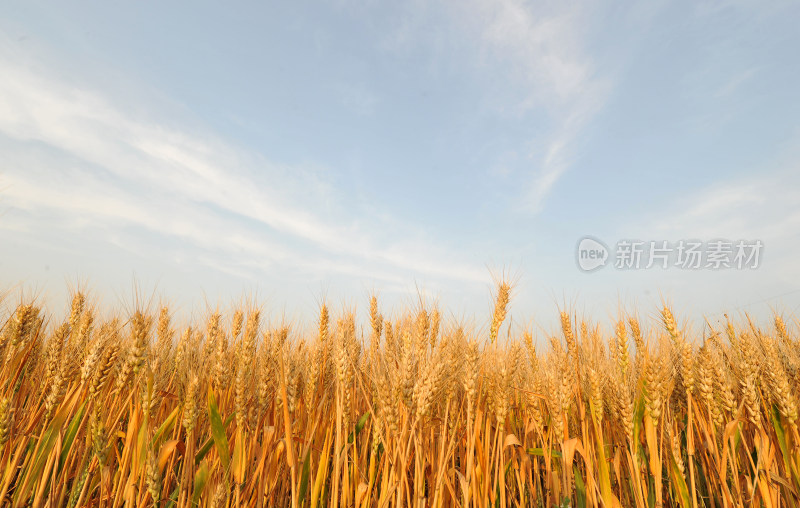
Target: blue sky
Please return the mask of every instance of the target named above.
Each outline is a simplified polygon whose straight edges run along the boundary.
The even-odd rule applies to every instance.
[[[771,306],[789,314],[800,310],[800,207],[800,67],[798,63],[800,3],[775,1],[629,2],[531,2],[496,0],[382,2],[345,0],[333,2],[242,2],[224,7],[208,3],[3,2],[0,24],[0,284],[29,292],[62,309],[69,285],[86,284],[98,298],[124,305],[130,302],[133,284],[190,312],[255,294],[273,313],[303,320],[324,296],[336,306],[361,304],[376,289],[388,313],[423,297],[458,317],[489,314],[493,278],[506,271],[517,281],[512,311],[518,322],[550,326],[560,305],[605,321],[621,307],[652,315],[664,297],[689,319],[718,318],[723,310],[768,316]],[[602,270],[587,275],[576,268],[575,245],[586,234],[614,245],[618,240],[761,239],[765,247],[758,270]]]

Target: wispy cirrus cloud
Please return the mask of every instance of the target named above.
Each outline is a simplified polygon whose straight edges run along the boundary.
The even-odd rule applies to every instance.
[[[800,228],[800,213],[796,205],[800,197],[800,174],[797,156],[800,152],[800,137],[796,136],[787,145],[784,152],[776,156],[776,160],[764,164],[750,173],[705,187],[689,190],[673,198],[670,203],[643,214],[637,219],[625,225],[619,233],[632,238],[673,241],[693,239],[707,242],[720,239],[732,241],[744,240],[749,241],[762,240],[764,247],[764,261],[757,274],[759,282],[773,281],[770,291],[780,292],[785,285],[792,286],[793,277],[800,274],[796,259],[797,254],[800,250],[800,238],[796,233]]]
[[[792,232],[800,226],[800,213],[794,205],[800,197],[796,184],[789,184],[793,180],[797,180],[793,173],[780,171],[741,180],[694,192],[682,199],[677,200],[668,217],[663,216],[653,223],[652,229],[657,235],[690,236],[707,239],[722,237],[736,239],[741,237],[754,238],[793,243],[797,243],[796,248],[800,249],[800,243]]]
[[[577,158],[579,137],[590,122],[605,105],[614,82],[601,68],[591,38],[598,25],[595,15],[609,8],[602,1],[578,5],[569,3],[516,0],[417,1],[389,6],[362,0],[343,0],[336,3],[350,12],[353,22],[368,24],[379,41],[377,47],[391,58],[414,62],[421,73],[430,79],[420,88],[450,82],[457,87],[463,82],[475,110],[464,118],[479,117],[486,125],[519,126],[512,139],[503,139],[498,143],[504,147],[494,161],[487,161],[485,169],[488,174],[512,174],[507,153],[519,154],[513,164],[512,189],[503,189],[502,193],[516,201],[515,209],[529,213],[539,213],[555,185]],[[641,24],[654,14],[633,6],[627,15]],[[485,132],[485,141],[491,143],[497,132]]]
[[[262,155],[235,146],[210,133],[169,120],[162,121],[150,110],[147,116],[131,106],[122,107],[110,97],[87,86],[71,84],[33,66],[19,62],[9,52],[0,52],[0,140],[5,146],[0,168],[0,205],[26,213],[31,227],[46,229],[35,217],[57,217],[61,225],[79,230],[83,224],[108,225],[108,231],[123,223],[164,237],[179,238],[196,247],[205,258],[214,259],[219,268],[257,274],[265,269],[290,268],[323,277],[327,273],[353,273],[395,283],[410,274],[471,283],[485,279],[484,270],[465,260],[452,262],[453,254],[433,242],[414,226],[394,221],[394,231],[384,232],[385,224],[353,215],[354,211],[339,205],[344,197],[320,175],[304,167],[273,164]]]
[[[458,9],[460,21],[467,30],[477,35],[478,50],[485,64],[499,67],[505,75],[500,77],[510,83],[511,94],[503,98],[498,105],[504,113],[517,116],[538,115],[541,123],[546,125],[544,140],[536,142],[529,158],[533,167],[520,208],[535,213],[541,210],[548,195],[560,178],[573,162],[577,137],[591,120],[603,107],[611,89],[611,80],[600,73],[590,53],[585,34],[590,21],[585,8],[571,4],[533,4],[519,0],[475,0]]]

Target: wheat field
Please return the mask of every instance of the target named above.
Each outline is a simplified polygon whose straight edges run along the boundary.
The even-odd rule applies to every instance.
[[[800,346],[796,332],[777,313],[769,330],[756,326],[746,316],[716,331],[707,324],[703,336],[692,335],[666,306],[647,320],[623,313],[607,329],[563,310],[560,334],[533,333],[508,326],[510,286],[501,281],[481,326],[467,327],[443,318],[437,307],[418,305],[392,317],[382,317],[378,298],[369,299],[369,319],[358,323],[353,310],[335,313],[322,303],[317,321],[304,327],[266,324],[259,307],[244,305],[225,314],[213,310],[200,322],[178,324],[168,306],[142,306],[126,315],[107,317],[79,291],[63,316],[46,315],[32,302],[22,302],[0,317],[0,497],[9,506],[289,506],[293,507],[494,506],[800,506],[800,437],[797,430]]]

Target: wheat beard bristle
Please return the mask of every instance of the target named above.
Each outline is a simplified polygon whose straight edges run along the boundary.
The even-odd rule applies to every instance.
[[[439,306],[412,305],[384,317],[374,294],[360,315],[352,308],[332,318],[324,303],[306,323],[261,325],[261,311],[249,306],[185,321],[166,304],[111,318],[78,293],[60,316],[51,316],[32,303],[16,303],[0,317],[0,460],[12,474],[0,482],[0,493],[20,505],[164,504],[168,496],[175,504],[288,506],[292,503],[349,506],[469,506],[484,502],[523,506],[548,504],[638,506],[661,497],[663,505],[692,503],[684,494],[701,495],[700,503],[771,504],[794,483],[792,457],[797,456],[799,350],[792,323],[770,313],[766,328],[730,320],[698,336],[665,306],[645,322],[626,314],[602,323],[558,309],[547,335],[552,349],[538,344],[530,331],[516,326],[509,309],[510,285],[499,283],[491,314],[470,325],[443,320]],[[53,448],[38,461],[34,452]]]

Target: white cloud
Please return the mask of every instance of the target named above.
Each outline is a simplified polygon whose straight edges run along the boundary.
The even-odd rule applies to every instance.
[[[715,240],[762,242],[763,247],[759,255],[759,267],[755,270],[684,270],[680,269],[614,272],[615,283],[632,291],[645,292],[655,288],[668,299],[681,304],[695,323],[700,324],[706,316],[713,321],[721,319],[725,312],[735,315],[745,311],[759,319],[768,318],[773,309],[799,304],[796,281],[800,276],[797,255],[800,250],[800,213],[796,206],[800,196],[796,161],[787,169],[767,172],[693,191],[674,199],[673,203],[641,217],[637,223],[627,224],[619,233],[621,238],[674,242],[691,239],[707,242]]]
[[[258,154],[239,149],[211,134],[169,125],[162,121],[145,120],[114,103],[110,97],[80,86],[71,85],[0,52],[0,137],[6,136],[7,149],[0,164],[1,204],[29,212],[29,226],[43,230],[50,226],[37,222],[36,214],[42,211],[65,218],[73,228],[82,220],[97,225],[133,225],[162,236],[184,239],[219,263],[219,270],[263,269],[264,263],[274,262],[317,274],[357,272],[361,275],[396,282],[400,274],[409,273],[472,283],[485,280],[484,270],[463,260],[451,262],[452,254],[428,241],[421,232],[408,225],[389,234],[382,230],[384,224],[347,215],[333,189],[308,168],[273,165]]]
[[[735,242],[739,240],[751,241],[760,240],[764,245],[763,262],[757,273],[757,282],[765,288],[762,294],[771,297],[783,293],[792,280],[800,275],[800,269],[796,261],[800,246],[800,238],[796,233],[800,228],[800,212],[795,204],[800,200],[800,180],[796,161],[791,160],[775,169],[690,192],[674,199],[672,204],[659,211],[644,215],[638,223],[628,224],[625,230],[619,232],[624,236],[646,240],[665,240],[673,242],[683,239],[710,241],[720,239]],[[696,280],[692,278],[695,274],[684,274],[679,272],[671,274],[676,278],[684,278],[688,285]],[[732,276],[725,283],[732,284],[737,280]]]
[[[514,93],[502,105],[504,112],[516,115],[540,114],[549,127],[549,132],[542,146],[531,155],[535,168],[520,208],[536,213],[542,208],[547,196],[572,162],[575,149],[575,141],[587,124],[603,106],[610,89],[610,82],[599,74],[586,46],[588,42],[582,36],[589,21],[585,8],[571,4],[558,3],[550,4],[525,2],[520,0],[475,0],[463,6],[459,2],[460,21],[468,30],[477,34],[480,51],[486,64],[499,65],[506,75],[499,79],[509,82]]]
[[[792,179],[790,174],[767,174],[707,189],[691,194],[685,198],[677,200],[670,216],[662,218],[654,223],[653,228],[655,234],[676,235],[689,235],[699,238],[710,239],[724,237],[739,238],[757,238],[769,240],[788,239],[792,236],[786,234],[796,229],[800,221],[800,213],[794,205],[800,198],[796,184],[787,184]]]
[[[391,9],[390,23],[380,26],[381,49],[395,56],[417,57],[429,64],[425,71],[437,76],[454,68],[471,69],[481,75],[474,80],[483,86],[483,103],[475,107],[489,109],[491,114],[518,119],[530,116],[539,134],[515,149],[528,159],[530,164],[517,209],[535,213],[541,210],[548,195],[575,158],[577,140],[587,125],[603,107],[610,92],[611,81],[598,71],[587,36],[596,22],[594,17],[602,6],[592,3],[579,5],[574,3],[515,0],[442,0],[435,2],[416,0]],[[490,174],[509,173],[506,157],[502,154],[486,168]],[[359,15],[375,6],[371,2],[344,2],[345,7]],[[626,15],[638,22],[653,16],[639,7],[631,7]]]
[[[552,100],[570,103],[581,93],[592,72],[591,65],[581,53],[580,42],[577,35],[578,9],[572,8],[549,10],[517,0],[479,0],[469,4],[474,10],[468,14],[477,26],[487,59],[504,61],[509,64],[512,77],[531,85],[521,105],[525,107],[535,107]]]

